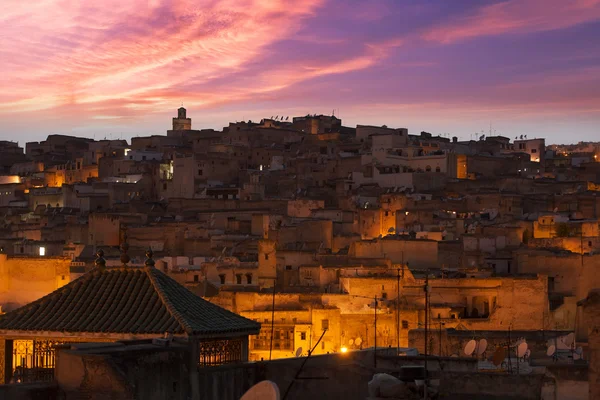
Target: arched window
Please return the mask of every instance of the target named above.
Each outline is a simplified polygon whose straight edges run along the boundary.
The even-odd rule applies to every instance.
[[[427,171],[425,172],[430,172],[431,170],[431,166],[427,165],[425,170]]]
[[[441,172],[441,169],[438,165],[436,168],[436,172]]]

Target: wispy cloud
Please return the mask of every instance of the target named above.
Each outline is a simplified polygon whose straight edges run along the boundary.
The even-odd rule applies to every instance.
[[[236,117],[257,117],[252,110],[299,110],[303,112],[326,112],[342,106],[347,123],[358,123],[362,117],[375,124],[375,117],[394,122],[401,115],[444,121],[497,115],[522,121],[546,115],[587,116],[598,110],[600,87],[596,52],[600,12],[600,0],[498,0],[482,2],[359,0],[105,0],[97,2],[76,0],[0,0],[0,88],[0,135],[22,129],[31,132],[41,127],[39,136],[62,129],[79,133],[83,127],[146,129],[168,128],[170,111],[184,101],[196,124],[223,118],[216,127]],[[507,47],[497,38],[520,36]],[[546,38],[564,33],[564,40],[553,41]]]
[[[508,33],[521,33],[545,31],[560,29],[600,19],[600,0],[510,0],[490,5],[484,6],[465,16],[445,23],[428,31],[423,35],[424,39],[445,43],[451,43],[461,40],[484,36]]]
[[[12,88],[12,97],[0,103],[0,110],[36,110],[64,106],[99,102],[121,98],[140,98],[151,92],[172,90],[192,79],[196,81],[208,81],[241,68],[251,60],[262,56],[263,49],[268,45],[295,31],[304,17],[310,16],[320,5],[321,0],[299,0],[291,8],[285,0],[268,1],[250,0],[209,2],[156,0],[124,1],[106,0],[95,6],[75,0],[46,0],[38,3],[33,13],[21,0],[9,0],[4,8],[8,11],[0,16],[0,29],[3,35],[0,57],[8,62],[0,64],[0,85]]]

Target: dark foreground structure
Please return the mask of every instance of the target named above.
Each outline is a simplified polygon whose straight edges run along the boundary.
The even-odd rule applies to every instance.
[[[30,384],[14,384],[0,386],[0,399],[65,399],[105,399],[122,400],[145,399],[174,399],[237,400],[254,384],[267,379],[276,383],[288,400],[342,398],[346,400],[363,400],[369,398],[368,384],[375,373],[386,373],[410,380],[403,367],[424,364],[424,356],[395,356],[395,349],[378,349],[378,368],[373,368],[373,350],[367,350],[318,356],[283,359],[268,362],[242,363],[217,366],[199,366],[191,370],[189,366],[190,348],[183,339],[175,339],[171,341],[154,340],[65,345],[58,348],[55,378],[54,382]],[[587,365],[554,365],[528,375],[518,375],[478,372],[476,358],[432,357],[428,361],[431,379],[439,379],[439,399],[509,399],[526,400],[549,399],[587,399]]]

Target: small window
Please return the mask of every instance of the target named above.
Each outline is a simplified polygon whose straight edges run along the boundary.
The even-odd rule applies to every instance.
[[[236,280],[237,284],[242,284],[242,275],[240,274],[236,274]]]
[[[167,190],[167,183],[163,183],[163,190]]]
[[[531,153],[537,153],[537,149],[531,149]]]
[[[382,293],[382,298],[383,300],[387,300],[387,293],[385,292]]]
[[[198,170],[198,175],[201,176],[203,175],[203,170],[201,169]]]
[[[329,321],[328,319],[325,319],[321,320],[321,328],[322,330],[326,330],[329,329]]]
[[[252,274],[246,274],[246,280],[247,284],[252,284]]]
[[[306,340],[306,332],[300,332],[300,340]]]
[[[265,258],[264,256],[265,260],[267,260],[269,259],[269,255],[267,254],[265,254]]]
[[[225,274],[221,274],[219,275],[220,281],[221,284],[225,284]]]
[[[404,320],[402,320],[402,329],[407,329],[409,328],[409,324],[408,321]]]
[[[196,273],[194,276],[194,282],[198,282],[199,281],[199,277]]]
[[[292,270],[292,266],[290,265],[286,265],[285,269],[286,267],[286,270],[290,271],[288,270]]]

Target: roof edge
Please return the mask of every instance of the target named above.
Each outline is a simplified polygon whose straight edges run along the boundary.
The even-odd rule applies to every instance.
[[[193,329],[185,320],[171,302],[165,294],[161,286],[157,281],[154,275],[156,273],[163,273],[154,268],[146,266],[144,270],[158,295],[170,314],[173,316],[188,335],[193,335]]]

